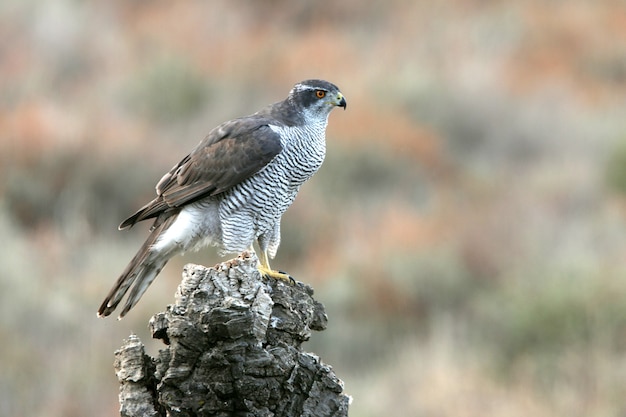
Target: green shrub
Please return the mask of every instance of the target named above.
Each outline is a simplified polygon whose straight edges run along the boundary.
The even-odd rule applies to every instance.
[[[171,122],[191,117],[201,109],[207,95],[207,89],[205,81],[185,62],[175,58],[167,58],[158,60],[143,68],[139,69],[127,86],[126,97],[128,106],[134,111],[149,118],[153,121]]]
[[[606,165],[606,181],[610,189],[617,193],[626,195],[626,141],[622,140],[610,155]]]

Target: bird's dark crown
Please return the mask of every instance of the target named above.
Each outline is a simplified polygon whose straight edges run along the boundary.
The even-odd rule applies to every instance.
[[[295,85],[292,91],[304,90],[319,89],[329,92],[335,91],[338,92],[339,88],[335,85],[327,81],[318,79],[311,79],[309,80],[301,81]]]
[[[296,84],[290,92],[289,97],[290,100],[303,108],[309,109],[317,106],[320,101],[320,97],[315,95],[317,91],[324,91],[328,95],[335,95],[339,93],[339,88],[331,83],[323,80],[311,79]]]

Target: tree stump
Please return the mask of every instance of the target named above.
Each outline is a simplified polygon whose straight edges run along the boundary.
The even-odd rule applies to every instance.
[[[211,268],[191,264],[185,265],[182,281],[177,291],[174,305],[169,305],[165,311],[152,317],[150,327],[153,337],[161,340],[167,345],[155,359],[145,355],[143,343],[133,334],[115,354],[115,368],[120,385],[121,415],[126,417],[145,416],[261,416],[265,417],[328,416],[347,416],[350,398],[343,393],[343,382],[316,355],[302,351],[301,344],[309,339],[312,330],[320,331],[326,329],[327,319],[323,306],[313,298],[312,288],[299,282],[295,285],[271,279],[262,279],[256,268],[257,260],[254,254],[244,253],[239,257]]]

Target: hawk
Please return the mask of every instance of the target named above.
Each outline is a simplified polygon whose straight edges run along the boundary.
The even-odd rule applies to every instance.
[[[284,100],[270,105],[254,114],[225,122],[213,129],[195,148],[167,173],[161,179],[156,186],[156,197],[119,225],[119,230],[127,229],[143,220],[154,219],[148,238],[122,273],[98,310],[98,316],[105,317],[114,311],[127,292],[131,289],[120,315],[120,319],[134,306],[168,261],[177,254],[211,245],[218,247],[220,255],[252,250],[255,240],[260,250],[258,269],[262,275],[278,279],[291,280],[290,275],[270,269],[269,258],[275,257],[280,241],[280,229],[281,217],[294,200],[301,186],[320,168],[325,156],[325,132],[330,112],[337,106],[346,108],[346,100],[335,84],[321,80],[307,80],[296,84]]]

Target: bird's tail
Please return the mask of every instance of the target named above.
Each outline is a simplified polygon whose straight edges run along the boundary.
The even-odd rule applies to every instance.
[[[158,224],[151,232],[149,236],[137,253],[120,276],[115,284],[106,297],[98,310],[98,317],[105,317],[111,314],[116,308],[132,285],[132,289],[118,318],[121,319],[138,301],[168,261],[174,255],[170,252],[164,253],[157,252],[153,249],[153,245],[161,235],[173,222],[177,216],[173,215]]]

